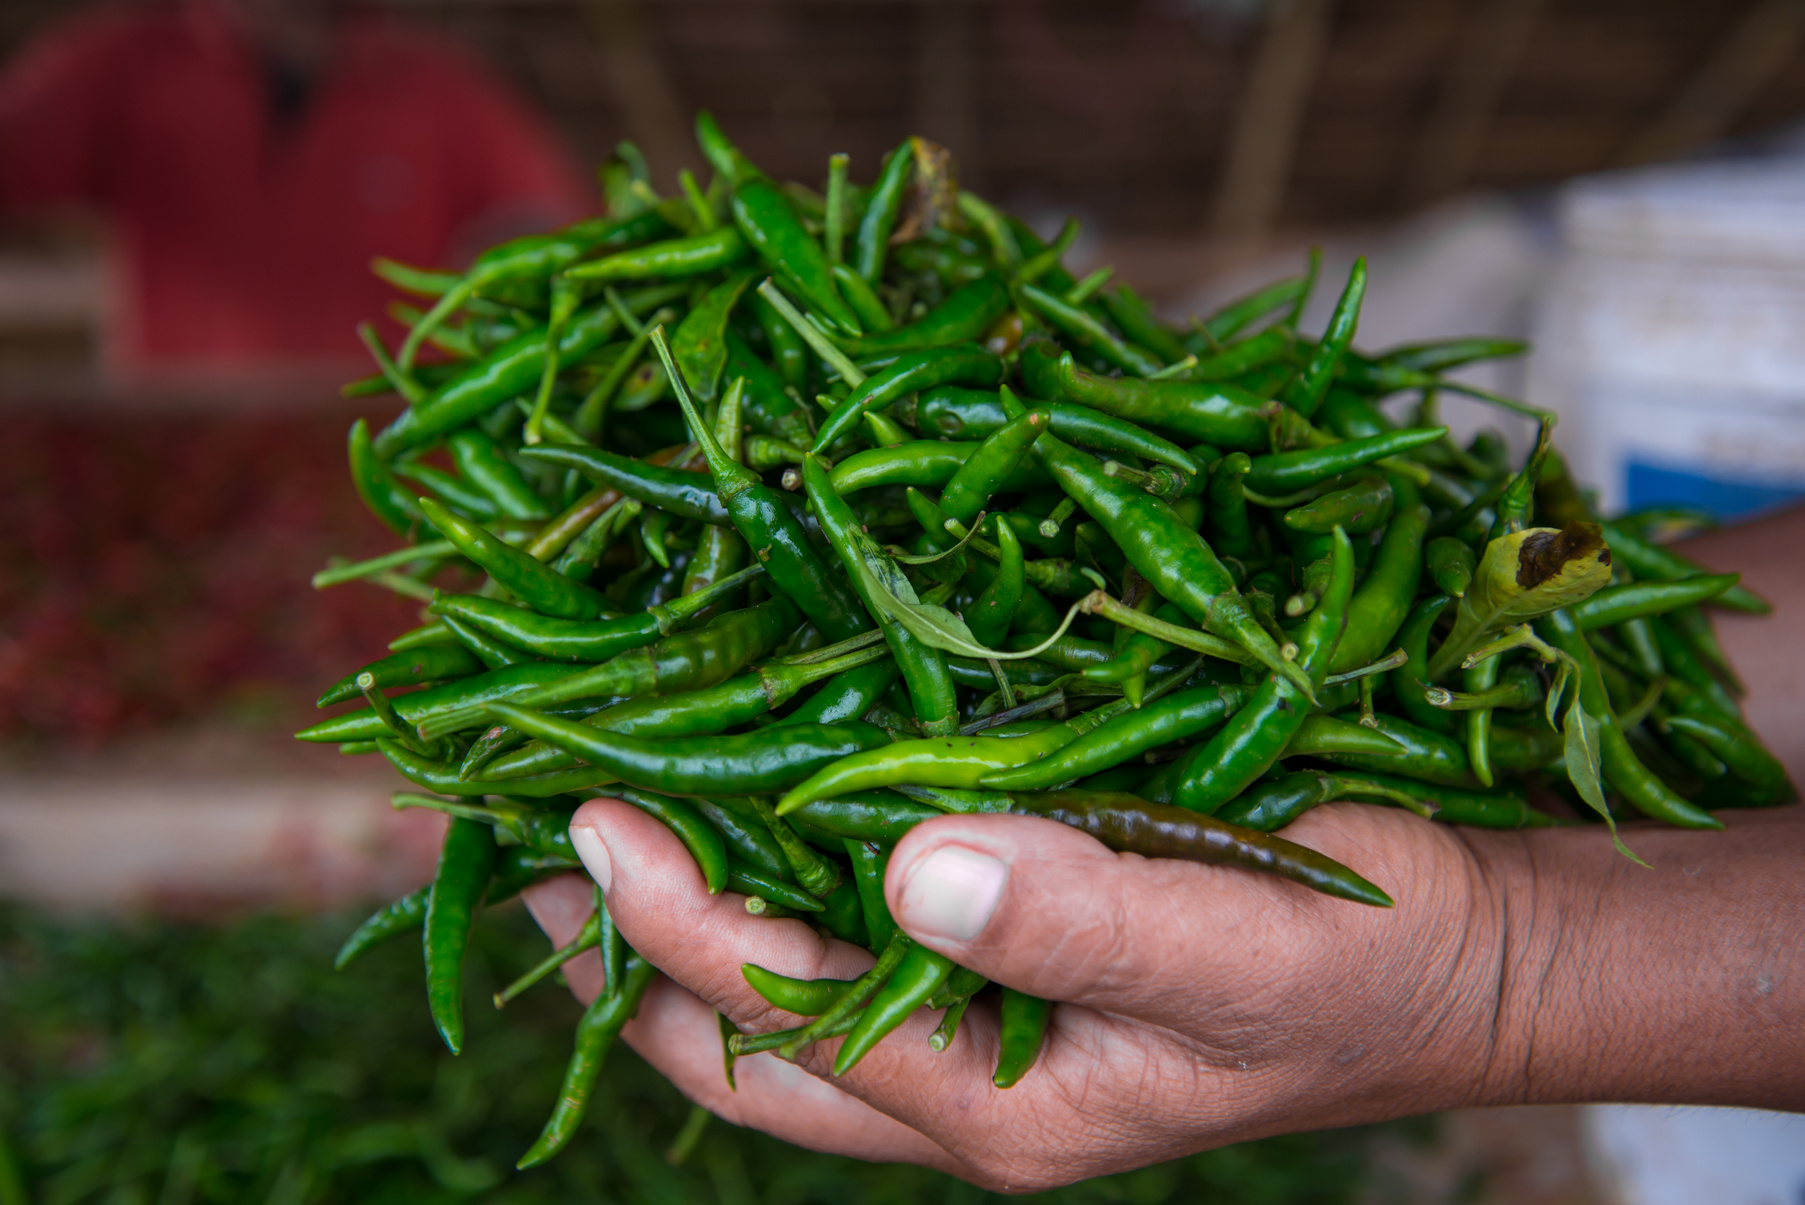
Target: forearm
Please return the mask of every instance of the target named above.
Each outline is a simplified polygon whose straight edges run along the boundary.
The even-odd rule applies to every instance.
[[[1721,813],[1729,828],[1715,833],[1648,827],[1625,830],[1626,842],[1651,865],[1645,869],[1619,856],[1597,830],[1542,830],[1521,834],[1474,834],[1469,840],[1484,871],[1496,932],[1497,1025],[1486,1063],[1483,1100],[1496,1103],[1608,1100],[1805,1108],[1805,811],[1794,807],[1768,812]]]

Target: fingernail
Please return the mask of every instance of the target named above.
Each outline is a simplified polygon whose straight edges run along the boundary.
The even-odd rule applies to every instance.
[[[932,851],[915,864],[899,898],[898,920],[905,928],[927,935],[962,941],[971,940],[983,930],[997,908],[1008,879],[1008,866],[999,859],[962,847],[948,845]]]
[[[572,844],[587,871],[605,894],[611,886],[612,871],[611,860],[606,846],[596,829],[589,825],[571,825],[569,833]]]

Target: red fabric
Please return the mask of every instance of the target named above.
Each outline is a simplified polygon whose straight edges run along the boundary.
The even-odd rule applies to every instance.
[[[536,217],[542,226],[574,219],[586,206],[585,189],[560,148],[528,111],[474,63],[417,33],[363,16],[344,23],[330,66],[298,120],[279,126],[271,115],[264,73],[220,10],[203,0],[175,7],[107,13],[80,19],[45,36],[18,57],[0,81],[0,206],[19,209],[82,203],[102,210],[115,228],[122,293],[110,350],[124,369],[237,366],[360,355],[354,324],[380,316],[391,291],[369,273],[369,258],[378,254],[427,265],[445,263],[457,237],[479,223]]]

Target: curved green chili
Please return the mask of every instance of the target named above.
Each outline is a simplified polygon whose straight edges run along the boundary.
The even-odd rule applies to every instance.
[[[1037,998],[1004,986],[1002,990],[999,1057],[993,1076],[993,1084],[1000,1089],[1007,1089],[1013,1086],[1029,1071],[1037,1060],[1043,1046],[1052,1006],[1050,1001]]]
[[[1242,829],[1196,811],[1153,802],[1130,795],[1103,792],[1063,791],[1016,796],[1011,812],[1047,817],[1089,834],[1111,849],[1156,858],[1171,858],[1266,871],[1328,895],[1375,906],[1390,907],[1393,901],[1385,892],[1333,859],[1277,837]]]
[[[819,454],[855,428],[867,410],[881,410],[911,393],[941,385],[956,384],[982,386],[995,384],[1002,378],[1003,361],[979,345],[967,343],[900,353],[890,365],[866,378],[832,412],[819,431],[811,450]]]
[[[883,1038],[900,1026],[945,983],[953,968],[951,959],[924,946],[912,943],[894,971],[875,995],[835,1056],[832,1073],[837,1076],[846,1074]]]
[[[564,1148],[575,1135],[600,1074],[602,1062],[622,1028],[634,1016],[657,970],[636,954],[627,959],[619,990],[602,993],[587,1009],[577,1027],[575,1050],[567,1067],[557,1104],[542,1133],[515,1165],[520,1171],[547,1161]]]
[[[435,1028],[453,1054],[460,1053],[464,1035],[462,967],[475,914],[488,887],[497,852],[492,828],[484,823],[455,817],[446,831],[437,872],[426,905],[423,927],[428,1002]]]
[[[1280,495],[1293,493],[1375,461],[1433,443],[1447,435],[1447,427],[1407,428],[1380,435],[1335,443],[1322,447],[1272,453],[1252,457],[1250,470],[1246,480],[1247,487],[1263,494]]]
[[[607,601],[599,592],[568,578],[528,554],[515,549],[477,525],[460,518],[432,499],[422,498],[420,506],[428,521],[499,583],[539,611],[567,619],[594,619],[610,611]]]
[[[654,740],[611,733],[508,704],[494,704],[491,717],[554,744],[631,785],[677,795],[770,794],[787,790],[838,759],[889,744],[887,736],[877,727],[857,722],[834,725],[794,725],[737,735]]]
[[[1150,427],[1161,428],[1228,450],[1263,451],[1271,445],[1265,399],[1231,384],[1107,377],[1079,370],[1070,353],[1062,353],[1052,344],[1036,344],[1023,350],[1020,361],[1023,383],[1034,396],[1081,403],[1113,416]]]

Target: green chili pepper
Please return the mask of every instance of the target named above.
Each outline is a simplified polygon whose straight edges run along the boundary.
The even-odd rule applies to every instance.
[[[818,1016],[828,1010],[852,985],[854,981],[824,978],[811,980],[801,980],[778,974],[752,963],[744,963],[741,968],[743,976],[749,986],[775,1008],[801,1016]]]
[[[418,685],[433,682],[466,678],[482,672],[485,666],[463,646],[432,645],[395,653],[367,664],[334,684],[316,702],[316,707],[325,707],[362,696],[357,683],[360,676],[368,672],[377,688]]]
[[[1719,717],[1697,717],[1674,715],[1663,721],[1670,730],[1693,738],[1724,763],[1730,773],[1747,785],[1748,793],[1735,801],[1742,806],[1774,806],[1795,801],[1797,794],[1782,763],[1746,728],[1732,720]]]
[[[1379,758],[1399,756],[1407,752],[1402,744],[1374,728],[1318,713],[1306,716],[1280,756],[1327,756],[1335,754],[1361,754]]]
[[[843,844],[853,869],[855,887],[858,893],[871,949],[888,952],[894,948],[898,937],[908,940],[898,929],[888,909],[884,892],[884,881],[890,856],[890,847],[847,838]],[[900,959],[902,950],[896,950],[896,958]],[[862,995],[854,1006],[864,1000]]]
[[[875,285],[882,276],[887,251],[906,191],[906,185],[915,156],[916,139],[910,138],[891,152],[870,192],[855,240],[853,266],[864,280]]]
[[[978,443],[922,440],[884,448],[870,449],[856,453],[836,463],[830,476],[835,492],[842,496],[864,489],[885,485],[908,485],[923,488],[937,488],[945,485],[978,447]],[[1010,492],[1048,483],[1047,474],[1037,465],[1022,465],[1015,476],[1004,482],[1003,491]]]
[[[941,385],[956,384],[984,386],[997,384],[1004,370],[1000,359],[975,343],[954,345],[900,353],[891,364],[860,382],[846,399],[836,406],[819,432],[811,450],[819,454],[854,429],[867,410],[881,410],[911,393]]]
[[[1006,286],[994,273],[987,272],[959,287],[915,322],[896,329],[840,341],[847,354],[858,358],[874,357],[980,340],[1009,310],[1011,302]]]
[[[1215,354],[1206,356],[1175,375],[1175,379],[1194,381],[1235,381],[1254,371],[1288,361],[1292,353],[1296,340],[1295,332],[1285,326],[1274,326],[1257,335],[1227,346]]]
[[[567,963],[578,955],[601,946],[605,905],[591,913],[576,936],[564,945],[553,950],[543,959],[492,997],[494,1007],[499,1010],[530,988],[561,969]],[[618,987],[617,979],[610,982]]]
[[[878,662],[838,674],[788,716],[777,722],[777,726],[808,723],[838,723],[860,717],[867,711],[889,685],[898,679],[900,672],[894,661],[887,657]]]
[[[694,395],[707,403],[715,400],[728,357],[726,338],[727,323],[732,311],[756,276],[754,269],[738,269],[709,290],[685,316],[671,337],[672,353]]]
[[[899,667],[917,718],[928,732],[952,733],[958,725],[954,686],[941,651],[922,642],[893,618],[874,596],[874,588],[894,589],[876,578],[877,573],[903,580],[889,559],[863,531],[861,522],[833,488],[821,459],[812,456],[803,464],[803,483],[822,529],[851,579],[852,586],[870,614],[876,617]]]
[[[492,704],[491,717],[561,747],[632,786],[679,795],[766,794],[791,789],[824,766],[849,755],[889,744],[887,736],[875,726],[854,722],[837,725],[791,725],[780,729],[768,728],[741,735],[653,740],[611,733],[507,704]]]
[[[1253,456],[1246,486],[1263,494],[1282,495],[1304,489],[1369,463],[1436,442],[1447,434],[1447,428],[1409,428],[1363,439],[1348,440],[1323,447]]]
[[[1322,893],[1370,905],[1388,907],[1393,904],[1388,894],[1333,859],[1276,837],[1245,830],[1197,812],[1121,794],[1077,791],[1017,795],[1011,811],[1053,819],[1093,836],[1111,849],[1159,858],[1172,858],[1265,871],[1295,881]]]
[[[465,649],[477,658],[486,669],[492,670],[535,660],[531,655],[511,647],[452,617],[441,616],[447,627]]]
[[[730,518],[717,495],[708,474],[657,465],[589,447],[561,445],[542,445],[521,450],[524,458],[572,469],[618,492],[683,518],[715,524],[729,524]]]
[[[1081,306],[1054,295],[1033,284],[1022,284],[1018,286],[1019,296],[1041,317],[1058,329],[1078,346],[1125,372],[1144,377],[1159,371],[1163,365],[1153,354],[1124,340]]]
[[[628,787],[616,789],[615,795],[657,819],[673,832],[687,849],[703,874],[708,894],[719,894],[726,886],[728,875],[728,855],[723,834],[686,801]]]
[[[888,334],[895,329],[895,325],[882,301],[863,278],[849,266],[836,262],[831,268],[831,275],[842,297],[852,308],[865,330]]]
[[[964,524],[970,524],[1028,455],[1039,436],[1048,430],[1049,416],[1045,411],[1031,410],[988,436],[948,482],[939,499],[941,510]]]
[[[1213,545],[1224,556],[1243,558],[1253,553],[1254,541],[1247,510],[1244,481],[1252,462],[1245,452],[1230,452],[1210,469],[1207,520]]]
[[[1307,418],[1315,414],[1353,337],[1366,287],[1366,267],[1364,257],[1355,261],[1348,283],[1339,299],[1323,338],[1302,370],[1281,393],[1281,399]]]
[[[745,799],[714,799],[693,797],[685,801],[709,821],[721,835],[732,858],[753,869],[781,879],[791,875],[789,863],[767,827]]]
[[[520,1171],[541,1164],[560,1152],[573,1139],[599,1076],[603,1060],[622,1028],[635,1014],[657,970],[649,963],[636,955],[626,960],[624,976],[618,991],[604,992],[588,1007],[578,1025],[573,1055],[567,1068],[557,1104],[541,1134],[516,1165]]]
[[[998,561],[996,571],[989,572],[989,579],[964,617],[974,639],[985,647],[996,648],[1009,632],[1010,624],[1022,602],[1026,588],[1022,549],[1012,527],[1005,523],[997,528]]]
[[[895,970],[872,999],[835,1057],[833,1071],[836,1076],[845,1075],[880,1041],[904,1022],[945,982],[953,967],[951,959],[913,942]]]
[[[750,248],[739,230],[729,226],[684,237],[671,239],[573,266],[563,273],[564,278],[574,282],[599,284],[672,278],[689,278],[714,272],[737,264],[746,257]]]
[[[583,766],[553,773],[499,780],[461,778],[457,763],[435,760],[421,755],[390,739],[376,738],[378,750],[402,776],[412,783],[439,794],[467,797],[504,793],[519,798],[547,798],[610,783],[616,780],[608,771],[594,766]]]
[[[944,814],[937,809],[890,792],[861,792],[810,802],[792,812],[789,818],[820,833],[845,840],[893,845],[920,821]]]
[[[1436,807],[1435,819],[1448,823],[1487,828],[1510,829],[1551,826],[1560,822],[1531,808],[1521,793],[1505,792],[1482,793],[1364,770],[1358,777],[1348,777],[1347,782],[1368,784],[1395,791]]]
[[[1402,775],[1427,782],[1468,789],[1480,785],[1472,769],[1464,739],[1414,724],[1383,713],[1373,718],[1375,731],[1395,741],[1403,750],[1381,756],[1359,753],[1323,753],[1321,757],[1364,771]],[[1489,746],[1494,767],[1511,773],[1545,767],[1562,755],[1561,735],[1543,725],[1535,727],[1496,727]]]
[[[436,876],[427,901],[423,927],[428,1000],[435,1027],[453,1054],[460,1053],[464,1036],[462,966],[476,912],[489,883],[497,851],[490,826],[458,817],[447,830]]]
[[[1100,376],[1078,369],[1070,353],[1062,353],[1052,344],[1036,344],[1023,350],[1020,361],[1023,383],[1036,396],[1081,403],[1113,416],[1150,427],[1161,428],[1229,450],[1262,451],[1271,444],[1264,399],[1228,383],[1200,383],[1172,380],[1151,381]]]
[[[397,713],[410,724],[416,724],[428,714],[474,706],[491,699],[509,697],[558,680],[570,673],[566,667],[542,662],[531,662],[471,676],[395,697],[394,702]],[[295,734],[296,739],[319,743],[333,743],[373,739],[388,735],[388,730],[374,712],[366,708],[324,720]]]
[[[796,881],[811,895],[818,899],[826,899],[838,889],[842,880],[839,868],[807,845],[788,821],[776,815],[768,799],[754,795],[751,803],[784,853]]]
[[[1232,338],[1260,318],[1279,310],[1294,306],[1299,298],[1307,296],[1312,277],[1294,277],[1276,282],[1227,305],[1205,321],[1196,324],[1203,339],[1202,347],[1187,339],[1187,349],[1199,353]]]
[[[1393,493],[1391,485],[1384,477],[1368,477],[1345,489],[1332,491],[1287,511],[1281,520],[1291,529],[1316,534],[1327,534],[1336,526],[1341,526],[1351,535],[1368,533],[1384,525],[1392,515]]]
[[[1244,706],[1253,693],[1245,687],[1210,686],[1177,692],[1138,710],[1126,711],[1044,757],[1022,766],[986,774],[978,780],[978,786],[1006,790],[1039,790],[1057,787],[1105,770],[1155,748],[1191,737],[1223,723]]]
[[[1389,524],[1363,580],[1349,604],[1346,629],[1329,664],[1329,674],[1349,673],[1374,661],[1386,651],[1405,622],[1420,581],[1423,561],[1423,541],[1429,520],[1429,508],[1419,505],[1400,511]]]
[[[1639,577],[1661,581],[1675,581],[1709,574],[1703,567],[1669,548],[1655,544],[1617,523],[1607,522],[1602,524],[1606,542],[1615,558]],[[1740,585],[1733,585],[1712,600],[1718,605],[1746,613],[1762,615],[1771,613],[1771,604]]]
[[[1117,327],[1136,343],[1152,351],[1170,363],[1181,360],[1189,353],[1181,338],[1156,318],[1147,303],[1127,285],[1119,285],[1114,289],[1099,295],[1099,299]]]
[[[1451,536],[1443,536],[1430,541],[1424,551],[1425,563],[1439,593],[1457,598],[1462,597],[1471,583],[1477,563],[1473,549],[1463,541]]]
[[[875,747],[826,767],[787,793],[777,804],[777,813],[785,815],[808,803],[876,788],[904,784],[975,789],[987,775],[1026,765],[1052,753],[1129,708],[1125,702],[1101,707],[1023,736],[938,736]]]
[[[725,340],[728,350],[726,371],[730,376],[743,377],[747,382],[744,402],[745,422],[754,432],[775,437],[789,444],[804,445],[812,441],[812,433],[807,419],[795,398],[787,391],[785,381],[775,373],[729,327]],[[754,293],[754,301],[762,304],[763,298]]]
[[[1716,711],[1732,719],[1741,720],[1741,709],[1736,699],[1698,657],[1691,646],[1680,633],[1664,621],[1665,617],[1649,616],[1641,621],[1654,642],[1658,657],[1667,673],[1673,678],[1691,688]]]
[[[363,921],[347,938],[335,956],[333,969],[341,970],[364,952],[392,938],[420,927],[424,921],[432,888],[429,883],[380,908]]]
[[[567,619],[594,619],[609,611],[606,599],[599,593],[562,575],[533,557],[506,544],[482,528],[455,515],[434,500],[422,498],[420,506],[428,521],[499,583],[539,611]]]
[[[348,453],[353,483],[359,497],[374,516],[394,532],[405,537],[414,529],[419,518],[417,505],[412,497],[397,482],[375,452],[366,421],[360,418],[352,425],[348,439]]]
[[[1715,599],[1736,584],[1741,575],[1732,573],[1691,577],[1673,581],[1629,582],[1606,587],[1567,609],[1581,630],[1587,632],[1609,628],[1637,618],[1664,614],[1676,608],[1694,605]]]
[[[1409,795],[1357,779],[1313,770],[1305,770],[1257,782],[1217,812],[1215,819],[1260,832],[1274,832],[1287,826],[1307,811],[1322,804],[1360,794],[1406,803],[1417,811],[1424,807]]]
[[[1052,1006],[1049,1002],[1004,986],[1002,992],[999,1056],[992,1083],[999,1089],[1007,1089],[1015,1085],[1034,1065],[1042,1049]]]
[[[542,685],[506,696],[523,707],[537,707],[578,699],[611,696],[633,696],[701,689],[721,682],[769,652],[792,633],[800,617],[787,598],[778,597],[744,610],[723,614],[705,626],[632,649],[600,664],[565,675]],[[474,705],[455,709],[435,710],[417,723],[429,740],[482,724],[482,707]]]
[[[1181,448],[1133,423],[1084,405],[1055,402],[1034,404],[1034,408],[1049,413],[1052,432],[1073,444],[1118,455],[1127,455],[1166,464],[1194,475],[1198,463]],[[950,440],[988,437],[1008,421],[997,393],[943,385],[921,393],[912,410],[912,420],[923,429]]]
[[[782,190],[729,143],[710,114],[703,110],[696,118],[697,139],[711,163],[731,185],[733,220],[746,241],[776,276],[840,329],[855,337],[863,333],[857,317],[836,291],[826,254],[805,227]]]
[[[1467,709],[1464,719],[1468,758],[1473,775],[1486,789],[1492,787],[1495,781],[1491,762],[1491,736],[1493,709],[1486,707]],[[1470,694],[1478,694],[1489,690],[1496,685],[1500,666],[1498,656],[1486,658],[1463,670],[1463,690]]]

